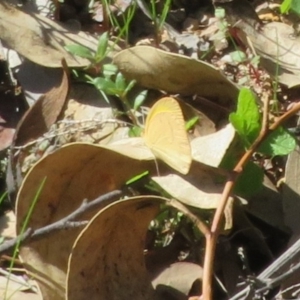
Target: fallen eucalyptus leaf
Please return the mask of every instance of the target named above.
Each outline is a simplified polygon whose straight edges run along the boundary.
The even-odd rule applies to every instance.
[[[235,131],[231,124],[228,124],[227,126],[216,132],[205,136],[201,136],[192,140],[191,144],[192,150],[192,155],[194,160],[205,164],[210,166],[217,167],[219,166],[226,153],[234,139],[235,135]],[[218,147],[215,146],[218,145]]]
[[[97,49],[98,40],[92,36],[82,32],[72,32],[67,28],[49,19],[38,14],[31,13],[31,14],[26,13],[5,1],[0,1],[0,37],[6,44],[9,48],[13,49],[23,56],[40,65],[55,68],[61,68],[61,59],[65,58],[69,67],[86,67],[91,63],[87,59],[71,55],[64,47],[68,45],[78,44],[88,48],[93,54]]]
[[[213,66],[199,60],[192,59],[185,56],[164,51],[148,46],[137,46],[120,52],[114,57],[113,62],[117,65],[119,69],[125,76],[128,80],[135,80],[141,85],[148,88],[163,90],[169,93],[188,95],[198,94],[204,97],[211,97],[222,103],[232,103],[236,100],[239,88],[230,81],[218,70]]]
[[[289,87],[292,87],[300,84],[300,51],[299,53],[300,45],[300,37],[293,37],[294,31],[292,27],[281,22],[271,22],[263,26],[260,31],[252,30],[247,30],[247,35],[244,31],[239,31],[239,36],[245,44],[250,44],[250,47],[255,49],[256,53],[261,56],[260,63],[275,79]]]
[[[199,178],[199,185],[197,186],[193,185],[178,175],[172,174],[166,176],[152,177],[153,180],[170,195],[183,203],[197,208],[204,209],[214,209],[217,207],[221,197],[222,186],[214,183],[212,178],[207,175],[203,173],[202,178]]]
[[[151,283],[150,277],[145,265],[144,250],[147,230],[150,223],[159,212],[160,204],[164,203],[167,199],[160,197],[148,196],[141,196],[118,201],[106,207],[98,212],[81,233],[76,240],[72,249],[68,264],[67,287],[67,300],[99,299],[104,300],[108,299],[121,300],[137,299],[143,300],[158,299],[155,296],[155,290]]]

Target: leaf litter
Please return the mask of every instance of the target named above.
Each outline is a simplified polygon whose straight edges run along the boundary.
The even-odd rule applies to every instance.
[[[277,111],[270,108],[270,121],[275,120],[297,99],[289,96],[292,88],[297,89],[297,37],[292,38],[293,30],[290,25],[268,19],[259,29],[255,26],[261,23],[248,0],[223,5],[221,1],[179,3],[171,5],[165,21],[163,0],[154,8],[149,1],[119,1],[109,8],[103,3],[87,9],[101,17],[93,18],[91,13],[83,16],[88,6],[76,2],[60,3],[53,1],[54,9],[50,18],[15,7],[5,0],[0,5],[0,37],[7,47],[35,64],[45,67],[63,69],[63,79],[32,105],[18,124],[14,124],[8,141],[0,140],[2,150],[11,145],[7,177],[11,203],[15,205],[17,234],[21,232],[23,222],[42,179],[47,179],[28,225],[33,231],[62,220],[83,204],[114,190],[122,190],[126,196],[109,204],[105,202],[78,218],[71,228],[62,228],[36,241],[24,243],[19,250],[23,265],[29,276],[35,278],[44,299],[84,299],[88,297],[100,299],[191,299],[202,292],[205,235],[197,230],[195,218],[209,225],[221,200],[224,184],[237,161],[258,136],[262,125],[260,99],[277,97]],[[288,159],[285,183],[280,183],[285,173],[285,162],[276,160],[278,156],[287,156],[297,145],[288,130],[281,127],[263,143],[247,166],[226,206],[216,254],[214,295],[216,299],[231,299],[250,278],[256,276],[287,248],[289,238],[297,239],[297,204],[288,205],[291,194],[298,197],[298,189],[293,179],[298,177],[297,163],[291,163],[294,153]],[[172,118],[175,109],[162,107],[151,111],[154,129],[151,142],[145,143],[141,136],[132,137],[132,123],[142,131],[147,129],[145,107],[151,107],[166,97],[177,103],[183,117]],[[176,135],[177,128],[184,128],[185,122],[192,124],[183,135],[190,145],[191,166],[182,172],[179,166],[182,155]],[[116,35],[108,41],[109,51],[97,45],[99,36],[109,29]],[[212,8],[225,7],[225,14],[213,15]],[[283,284],[283,289],[297,284],[297,274],[294,280]],[[73,71],[68,78],[66,65],[62,68],[62,58]],[[278,12],[269,5],[267,10],[274,18]],[[144,90],[149,92],[138,101],[133,100]],[[257,96],[255,101],[248,88],[252,88]],[[112,62],[120,73],[108,68]],[[115,37],[125,32],[122,42]],[[181,203],[172,209],[172,200]],[[268,160],[272,166],[268,169],[264,166]],[[67,49],[80,49],[72,54]],[[22,293],[15,299],[25,299]],[[87,48],[76,48],[75,43]]]

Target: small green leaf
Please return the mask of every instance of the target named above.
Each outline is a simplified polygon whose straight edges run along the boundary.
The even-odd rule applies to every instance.
[[[292,134],[282,127],[279,127],[276,131],[272,132],[263,142],[257,151],[263,154],[271,156],[282,155],[287,155],[295,149],[296,145],[296,141]]]
[[[258,107],[256,103],[256,99],[253,93],[249,89],[243,88],[240,91],[238,99],[237,111],[230,114],[229,119],[235,129],[241,137],[244,142],[246,147],[249,147],[254,140],[255,140],[259,133],[260,129],[260,115]]]
[[[135,97],[134,102],[134,107],[133,105],[134,110],[137,110],[144,102],[147,96],[148,92],[148,90],[144,90],[142,91]]]
[[[126,87],[126,81],[122,73],[119,72],[116,77],[116,81],[115,82],[116,88],[120,91],[122,91],[122,93],[125,91]]]
[[[108,78],[96,77],[98,78],[93,79],[92,82],[97,89],[100,90],[101,90],[110,95],[115,95],[116,93],[116,87],[114,82]]]
[[[225,18],[226,15],[225,10],[224,8],[218,7],[215,9],[215,16],[216,18],[221,19]]]
[[[286,13],[290,10],[292,2],[292,0],[284,0],[280,7],[280,11],[282,14]]]
[[[97,63],[101,62],[105,57],[107,55],[108,37],[108,32],[104,32],[100,37],[98,42],[98,46],[96,54],[95,59]]]
[[[124,94],[124,95],[128,95],[127,94],[133,87],[136,83],[136,80],[131,80],[125,89]]]
[[[131,127],[128,134],[129,134],[129,137],[140,137],[142,134],[143,129],[142,128],[137,126],[132,126],[134,127]]]
[[[290,8],[293,12],[299,16],[300,14],[300,1],[298,0],[292,0],[291,6]]]
[[[243,51],[237,50],[232,52],[231,51],[230,56],[231,58],[234,62],[239,63],[244,62],[246,59],[247,58],[245,53]]]
[[[185,123],[185,129],[188,131],[192,129],[197,123],[199,120],[199,116],[194,116]]]
[[[260,63],[260,57],[261,56],[257,55],[252,58],[250,63],[255,67],[257,68]]]
[[[137,181],[143,178],[144,178],[144,177],[149,175],[149,171],[146,171],[142,173],[133,177],[126,182],[126,185],[129,185],[136,182]]]
[[[118,69],[116,65],[112,64],[104,64],[102,67],[102,71],[104,76],[109,78],[110,77],[114,75],[118,72]]]
[[[94,58],[91,51],[87,48],[83,46],[75,44],[71,45],[64,46],[66,50],[74,55],[76,55],[83,58],[86,58],[92,61],[94,60]]]
[[[240,176],[238,177],[234,190],[235,193],[243,197],[250,196],[258,192],[262,187],[263,180],[264,174],[263,170],[258,166],[252,162],[249,162],[245,167],[242,172]]]

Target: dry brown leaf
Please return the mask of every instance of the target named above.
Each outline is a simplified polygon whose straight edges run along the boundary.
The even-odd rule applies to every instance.
[[[203,171],[200,177],[198,172],[198,178],[197,185],[190,184],[190,182],[179,176],[174,174],[170,174],[165,176],[153,177],[152,178],[156,183],[170,195],[181,202],[187,205],[195,207],[201,209],[216,209],[219,204],[222,194],[223,187],[219,184],[215,183],[210,173]],[[233,197],[230,197],[226,206],[224,213],[225,219],[224,230],[230,230],[233,224],[232,213],[232,209],[234,200]]]
[[[69,67],[87,67],[90,63],[86,58],[75,57],[65,50],[65,45],[79,44],[95,52],[97,48],[98,40],[92,36],[81,32],[73,32],[53,21],[41,15],[32,13],[28,14],[12,6],[5,1],[0,1],[0,37],[6,44],[10,48],[15,50],[23,56],[40,65],[57,68],[61,67],[61,59],[65,58]]]
[[[52,88],[49,92],[42,96],[40,98],[25,114],[20,121],[16,130],[15,139],[15,146],[23,145],[30,141],[39,137],[50,129],[51,125],[55,123],[65,103],[69,88],[68,77],[68,69],[64,61],[63,63],[63,73],[61,82],[60,86]]]
[[[112,150],[129,157],[141,160],[154,160],[155,158],[153,154],[150,149],[146,146],[144,141],[143,138],[139,137],[132,137],[134,138],[129,138],[120,140],[110,144],[107,146]]]
[[[16,219],[15,215],[13,211],[8,211],[10,212],[7,212],[3,215],[0,218],[0,235],[1,237],[10,238],[15,238],[16,236],[16,228],[15,230],[16,223]]]
[[[159,293],[163,294],[167,294],[174,295],[174,299],[179,299],[180,295],[182,299],[187,299],[181,296],[188,296],[191,289],[196,280],[202,280],[203,272],[202,267],[193,263],[187,262],[178,262],[173,264],[172,264],[167,268],[158,273],[152,281],[153,285]]]
[[[263,26],[259,32],[251,30],[247,31],[247,34],[239,31],[239,37],[243,40],[245,44],[249,44],[249,39],[251,45],[255,50],[260,57],[261,55],[260,63],[268,72],[280,82],[290,87],[292,87],[300,84],[300,37],[293,37],[293,28],[286,24],[279,22],[272,22]]]
[[[92,200],[101,195],[119,188],[129,179],[147,170],[151,172],[155,169],[154,163],[135,160],[99,146],[78,143],[65,146],[41,160],[28,173],[25,178],[18,194],[16,207],[17,223],[17,233],[19,233],[23,222],[42,180],[46,178],[45,184],[30,220],[28,226],[34,229],[40,228],[66,216],[79,207],[84,199]],[[28,272],[34,276],[39,284],[45,300],[57,300],[64,299],[67,262],[72,246],[81,228],[58,232],[44,239],[21,248],[20,255]],[[82,220],[89,220],[95,212],[82,216]]]
[[[193,134],[195,137],[198,136],[204,136],[215,132],[216,130],[214,121],[207,116],[206,114],[201,111],[198,110],[191,105],[183,101],[179,101],[179,103],[186,121],[190,120],[196,116],[197,118],[198,116],[198,122],[194,125],[193,130]]]
[[[155,291],[151,284],[150,276],[147,271],[145,265],[144,251],[146,235],[150,221],[158,214],[160,204],[164,202],[164,198],[158,197],[148,197],[142,196],[119,201],[99,211],[86,227],[75,241],[69,261],[67,284],[67,299],[72,300],[99,299],[104,300],[108,299],[123,300],[135,299],[139,300],[158,299],[155,296]]]
[[[235,135],[235,131],[231,124],[228,124],[227,126],[220,130],[214,133],[196,138],[191,142],[192,152],[193,159],[197,161],[213,167],[218,167],[231,144],[233,140]]]
[[[232,102],[236,100],[238,92],[238,88],[214,67],[204,62],[181,55],[163,51],[149,46],[139,46],[124,50],[114,56],[113,62],[117,65],[121,72],[125,75],[127,79],[135,79],[141,85],[148,88],[163,90],[169,93],[188,95],[198,94],[204,97],[212,97],[221,103]]]
[[[173,197],[185,204],[202,209],[214,209],[217,207],[222,194],[222,186],[214,183],[213,178],[210,177],[210,175],[203,172],[202,177],[199,177],[199,183],[197,186],[193,185],[189,182],[183,178],[179,176],[174,174],[166,175],[167,176],[152,177],[153,180],[162,188]]]
[[[24,278],[21,276],[17,276],[15,275],[11,276],[9,282],[7,278],[1,275],[0,278],[0,298],[4,300],[43,300],[41,295],[39,294],[41,293],[35,293],[31,291],[29,291],[29,286],[27,286],[33,283],[31,282],[26,282]]]
[[[300,173],[300,148],[298,144],[297,147],[293,152],[289,154],[287,161],[285,172],[285,181],[283,184],[282,197],[282,203],[284,215],[284,221],[285,225],[289,227],[292,231],[294,235],[300,235],[300,222],[299,218],[300,212],[300,185],[299,181]]]

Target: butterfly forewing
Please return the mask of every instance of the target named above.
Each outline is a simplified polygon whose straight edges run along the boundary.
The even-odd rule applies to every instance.
[[[176,170],[184,174],[188,173],[191,163],[191,150],[190,145],[185,127],[184,120],[181,109],[178,103],[175,99],[169,97],[165,97],[156,102],[156,103],[151,109],[146,120],[144,139],[146,144],[152,151],[155,156],[163,161]]]

